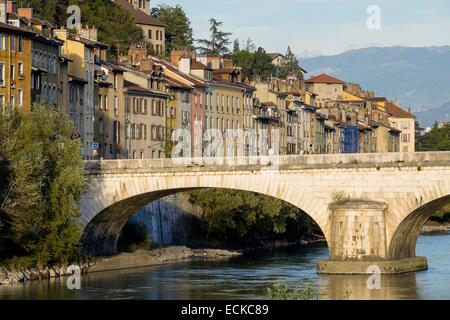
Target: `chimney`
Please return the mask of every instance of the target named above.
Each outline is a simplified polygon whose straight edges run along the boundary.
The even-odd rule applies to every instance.
[[[6,12],[8,13],[12,13],[16,10],[13,9],[15,9],[15,5],[14,5],[13,1],[8,1],[10,0],[6,1]]]
[[[6,4],[7,3],[4,2],[0,3],[0,22],[3,23],[7,23],[7,17]]]
[[[97,41],[97,30],[94,25],[90,27],[90,26],[86,24],[85,26],[82,25],[81,27],[76,30],[77,34],[81,37],[92,41]]]
[[[189,57],[180,57],[179,62],[179,70],[184,73],[189,75],[191,72],[191,58]]]
[[[30,20],[33,18],[33,9],[31,8],[18,8],[18,15],[22,17],[24,17]]]

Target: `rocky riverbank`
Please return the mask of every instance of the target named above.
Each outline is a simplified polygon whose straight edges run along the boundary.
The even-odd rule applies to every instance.
[[[69,271],[69,266],[57,266],[55,267],[38,268],[24,269],[11,269],[0,267],[0,285],[4,285],[35,280],[43,280],[53,278],[57,278],[73,274],[73,271]],[[89,264],[82,264],[76,265],[79,269],[82,274],[87,273],[90,267],[94,265],[94,262]]]
[[[95,262],[87,264],[76,265],[80,270],[82,274],[94,272],[110,271],[115,270],[150,266],[181,261],[191,259],[226,259],[242,255],[241,253],[232,251],[216,249],[192,249],[185,247],[166,247],[168,248],[157,249],[148,251],[143,250],[132,253],[123,253],[110,257],[97,258]],[[51,268],[47,267],[42,269],[35,268],[29,269],[9,269],[0,267],[0,285],[4,285],[35,280],[42,280],[67,276],[74,273],[69,270],[69,266],[58,266]]]

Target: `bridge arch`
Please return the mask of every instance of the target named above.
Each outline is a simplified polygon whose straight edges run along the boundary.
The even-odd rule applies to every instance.
[[[425,224],[435,213],[446,205],[450,203],[450,194],[442,196],[430,201],[414,210],[405,216],[396,229],[391,239],[388,252],[389,254],[388,258],[391,260],[399,260],[414,257],[416,256],[416,245],[422,229]]]
[[[252,192],[276,198],[292,205],[298,208],[307,214],[319,226],[327,241],[327,221],[323,219],[323,214],[318,215],[314,213],[322,213],[327,210],[325,203],[318,206],[314,199],[306,197],[289,197],[290,193],[277,191],[263,190],[255,184],[254,187],[247,187],[227,185],[222,176],[220,183],[217,182],[204,184],[200,182],[197,186],[191,187],[181,187],[171,188],[168,186],[155,189],[148,185],[141,185],[142,190],[137,189],[124,183],[121,184],[121,190],[134,190],[131,192],[125,192],[119,201],[117,193],[113,203],[101,210],[96,214],[94,213],[90,219],[84,221],[82,241],[83,243],[84,252],[94,255],[111,255],[117,253],[117,245],[120,232],[130,217],[140,209],[152,202],[173,194],[199,189],[214,188]]]

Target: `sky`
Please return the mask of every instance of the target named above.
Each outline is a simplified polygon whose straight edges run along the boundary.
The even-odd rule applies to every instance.
[[[337,0],[279,0],[273,1],[257,0],[151,0],[151,7],[163,4],[174,6],[178,4],[183,7],[191,21],[195,39],[207,38],[209,29],[209,18],[213,17],[223,22],[223,31],[233,32],[232,40],[239,39],[243,44],[249,37],[259,46],[264,47],[267,52],[286,52],[287,46],[291,46],[293,52],[300,56],[317,55],[319,52],[324,55],[336,54],[352,49],[374,46],[388,46],[399,45],[416,47],[450,45],[450,0],[444,0]],[[373,15],[374,11],[367,12],[368,8],[374,5],[379,8],[379,15]],[[379,29],[368,29],[367,24],[368,19],[375,28],[379,24]]]

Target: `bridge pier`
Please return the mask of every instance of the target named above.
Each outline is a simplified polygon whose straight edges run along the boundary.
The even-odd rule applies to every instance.
[[[388,246],[386,232],[386,215],[388,207],[386,203],[380,202],[357,200],[350,200],[332,204],[329,207],[331,214],[331,236],[329,241],[330,261],[319,262],[317,269],[318,273],[329,274],[365,274],[374,272],[374,267],[379,269],[384,274],[402,273],[422,270],[427,269],[427,262],[426,258],[420,257],[412,257],[408,259],[398,260],[388,260]]]

